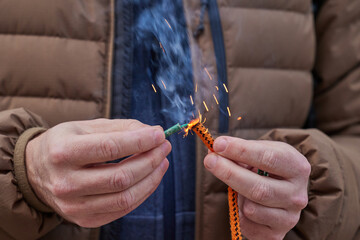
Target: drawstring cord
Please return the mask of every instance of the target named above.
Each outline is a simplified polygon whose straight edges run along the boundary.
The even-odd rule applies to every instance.
[[[208,7],[208,0],[201,0],[201,7],[200,18],[199,23],[196,29],[193,34],[194,38],[198,38],[204,31],[204,18],[206,10]]]

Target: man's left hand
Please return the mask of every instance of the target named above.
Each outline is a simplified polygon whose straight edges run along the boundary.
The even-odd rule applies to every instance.
[[[300,217],[301,210],[306,207],[308,200],[307,187],[311,168],[306,158],[294,148],[286,143],[271,141],[252,141],[231,137],[218,137],[214,143],[214,149],[215,153],[210,153],[205,157],[204,162],[205,167],[214,175],[239,193],[239,212],[241,232],[244,236],[250,239],[283,239],[286,233],[296,225]],[[256,173],[258,168],[269,173],[269,177],[261,176]]]

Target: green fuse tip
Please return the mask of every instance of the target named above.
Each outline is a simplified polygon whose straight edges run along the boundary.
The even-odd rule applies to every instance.
[[[173,134],[182,130],[182,129],[187,127],[189,125],[187,124],[180,125],[178,122],[177,124],[173,126],[166,130],[165,130],[164,134],[165,132],[165,136],[166,138]]]

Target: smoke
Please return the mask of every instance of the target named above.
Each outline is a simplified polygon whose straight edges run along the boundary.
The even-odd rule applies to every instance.
[[[142,9],[134,25],[135,47],[146,45],[147,50],[151,52],[150,67],[145,71],[151,81],[144,84],[153,84],[162,96],[162,113],[175,122],[185,123],[191,119],[194,108],[189,97],[193,91],[192,65],[186,25],[184,16],[180,16],[181,13],[175,9],[175,4],[181,4],[179,0],[170,5],[167,1],[158,1],[158,4],[149,5]],[[137,6],[141,6],[148,5],[140,1]]]

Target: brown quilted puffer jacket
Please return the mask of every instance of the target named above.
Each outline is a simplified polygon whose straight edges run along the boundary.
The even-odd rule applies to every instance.
[[[228,104],[233,113],[241,113],[243,120],[238,122],[234,117],[229,119],[227,132],[222,134],[218,109],[207,114],[207,126],[214,135],[226,134],[247,139],[266,139],[287,142],[307,157],[312,167],[309,183],[309,205],[303,210],[299,223],[287,234],[286,239],[360,239],[360,45],[360,0],[324,0],[315,22],[310,0],[209,0],[209,6],[204,21],[205,28],[203,34],[196,39],[190,36],[195,82],[203,88],[212,88],[202,75],[202,66],[206,66],[212,76],[227,80],[229,90]],[[92,119],[110,116],[111,102],[111,79],[115,16],[114,9],[114,0],[79,0],[75,1],[23,0],[0,0],[0,239],[98,239],[98,230],[84,229],[64,221],[37,199],[27,181],[24,154],[26,143],[44,129],[66,121]],[[226,186],[204,170],[202,160],[207,151],[200,142],[197,147],[196,212],[196,239],[229,239]],[[201,6],[199,0],[183,0],[189,32],[193,32],[198,25]],[[312,106],[316,116],[316,129],[302,129]],[[126,16],[117,16],[118,31],[126,31]],[[197,107],[202,108],[202,100],[213,96],[197,95]],[[313,68],[319,81],[313,91]]]

